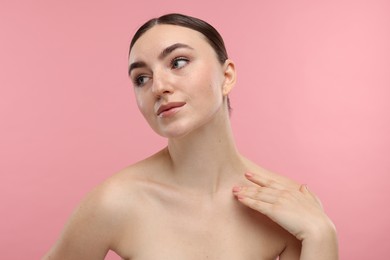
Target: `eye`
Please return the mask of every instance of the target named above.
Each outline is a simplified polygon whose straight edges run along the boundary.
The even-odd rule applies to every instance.
[[[174,58],[171,62],[171,68],[174,69],[180,69],[187,65],[189,62],[190,61],[186,58],[182,57],[176,57],[178,58]]]
[[[149,81],[149,77],[148,77],[144,75],[139,75],[141,76],[137,76],[133,82],[135,86],[140,87],[147,83]]]

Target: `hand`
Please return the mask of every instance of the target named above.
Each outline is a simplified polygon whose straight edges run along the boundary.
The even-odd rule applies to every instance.
[[[304,185],[300,186],[289,183],[283,182],[275,178],[273,179],[267,178],[258,174],[250,173],[245,173],[246,178],[257,185],[255,186],[237,186],[233,188],[233,193],[241,203],[267,216],[298,239],[302,241],[309,237],[318,237],[319,233],[325,232],[328,228],[332,229],[333,225],[324,212],[321,204],[318,198]]]

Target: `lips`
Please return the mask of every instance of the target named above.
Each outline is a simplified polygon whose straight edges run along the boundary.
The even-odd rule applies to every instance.
[[[164,104],[159,107],[157,111],[157,114],[158,116],[162,116],[168,112],[177,108],[179,108],[185,105],[187,103],[183,102],[169,102],[171,103]]]

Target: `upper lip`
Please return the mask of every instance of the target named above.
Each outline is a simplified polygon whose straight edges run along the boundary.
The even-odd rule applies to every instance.
[[[157,111],[157,115],[159,115],[163,112],[176,107],[180,107],[186,104],[185,102],[171,102],[164,104],[160,105]]]

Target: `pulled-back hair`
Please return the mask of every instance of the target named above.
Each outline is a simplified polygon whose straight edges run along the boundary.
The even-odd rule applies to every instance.
[[[210,46],[214,49],[221,64],[225,62],[228,57],[224,42],[221,36],[215,28],[208,23],[200,19],[193,17],[181,14],[175,13],[170,13],[172,14],[167,14],[160,17],[151,19],[141,26],[134,35],[130,44],[129,53],[137,40],[147,31],[156,25],[163,24],[175,25],[189,28],[199,32],[204,35]]]

